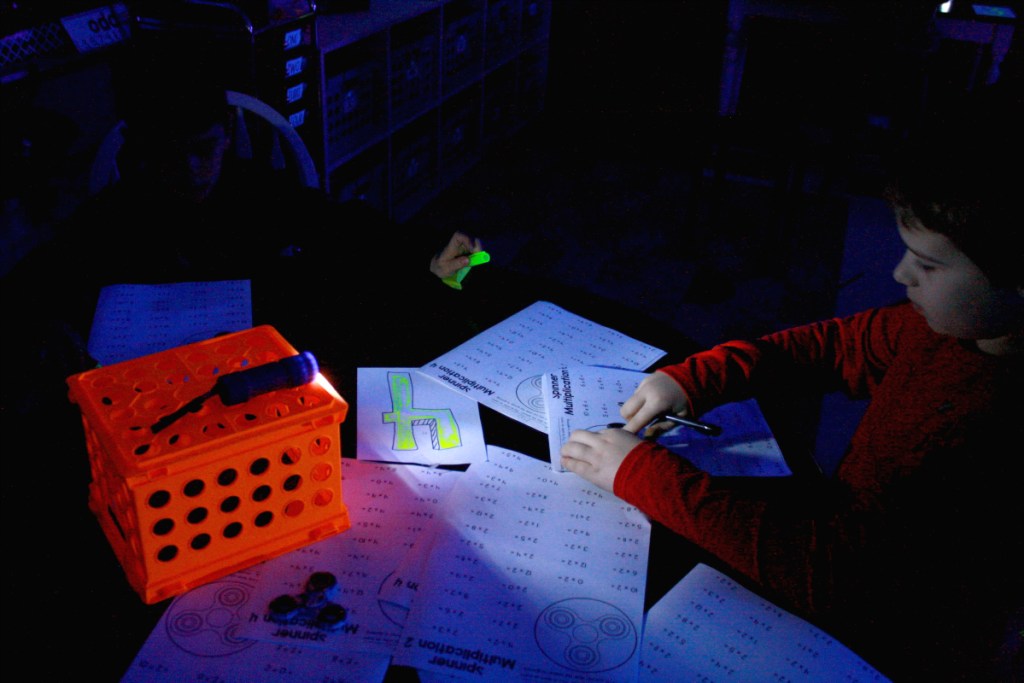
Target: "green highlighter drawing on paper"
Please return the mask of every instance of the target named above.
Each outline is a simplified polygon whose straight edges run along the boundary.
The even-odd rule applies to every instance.
[[[412,368],[359,368],[357,376],[357,434],[356,457],[361,460],[434,466],[464,465],[486,460],[486,451],[478,403],[471,398],[451,391],[435,381],[422,375]]]
[[[384,422],[394,424],[393,450],[402,451],[418,449],[414,426],[426,426],[431,439],[431,444],[434,449],[448,449],[460,446],[461,442],[458,424],[450,408],[414,408],[411,372],[389,372],[388,376],[393,410],[382,415]]]

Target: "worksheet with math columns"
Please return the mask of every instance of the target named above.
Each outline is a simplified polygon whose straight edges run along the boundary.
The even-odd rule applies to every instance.
[[[665,355],[665,351],[583,318],[548,302],[538,301],[472,338],[420,368],[419,372],[438,381],[444,386],[546,434],[548,428],[541,386],[544,374],[564,364],[602,365],[640,370],[647,368]]]
[[[823,631],[741,586],[730,578],[707,565],[698,562],[696,567],[651,608],[647,616],[643,641],[640,683],[675,683],[679,681],[757,681],[819,683],[888,683],[887,679],[844,645]]]
[[[637,509],[571,473],[553,472],[548,462],[489,445],[487,463],[474,463],[452,488],[434,532],[434,539],[393,661],[432,673],[468,675],[479,680],[529,681],[618,682],[637,681],[651,524]]]

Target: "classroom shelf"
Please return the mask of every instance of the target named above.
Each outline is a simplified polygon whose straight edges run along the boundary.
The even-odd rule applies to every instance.
[[[367,11],[317,14],[316,39],[321,79],[321,135],[308,128],[302,133],[316,152],[326,192],[339,199],[361,197],[400,222],[410,218],[431,199],[471,168],[489,146],[507,137],[543,110],[550,29],[551,0],[374,0]]]

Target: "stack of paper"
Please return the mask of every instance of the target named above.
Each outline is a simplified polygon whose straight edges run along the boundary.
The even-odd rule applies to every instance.
[[[190,282],[153,285],[111,285],[101,290],[89,336],[88,349],[93,358],[105,365],[131,359],[231,332],[252,328],[250,280]]]
[[[617,410],[661,351],[540,302],[421,368],[364,368],[359,371],[358,458],[343,461],[344,495],[353,524],[350,530],[190,592],[174,600],[123,681],[382,681],[390,663],[414,667],[423,681],[468,677],[479,680],[613,682],[701,679],[727,668],[743,678],[787,663],[800,669],[800,680],[821,680],[819,672],[841,672],[850,681],[883,680],[835,640],[700,566],[643,618],[651,524],[640,511],[580,478],[550,465],[571,429],[600,429],[619,419]],[[755,402],[707,415],[723,427],[722,437],[671,433],[663,442],[696,463],[731,473],[788,474]],[[551,454],[526,454],[484,443],[478,401],[535,428],[550,429]],[[304,598],[310,576],[323,572],[336,577],[338,589],[284,621],[270,607],[278,598]],[[342,610],[344,619],[330,627],[317,619],[323,605]],[[464,472],[409,465],[469,464]],[[812,642],[819,659],[806,655]]]
[[[544,374],[567,364],[600,365],[638,370],[644,369],[665,355],[664,351],[587,320],[547,302],[537,302],[424,366],[421,372],[499,412],[543,432],[548,431],[542,384]]]
[[[780,476],[792,474],[755,400],[727,404],[707,413],[701,419],[721,427],[722,435],[710,436],[685,427],[679,427],[661,436],[658,442],[711,474],[730,476]],[[564,472],[559,463],[559,450],[574,430],[599,431],[623,420],[619,412],[622,405],[633,393],[646,373],[637,371],[588,365],[562,366],[544,375],[543,386],[549,429],[549,456],[553,467]]]

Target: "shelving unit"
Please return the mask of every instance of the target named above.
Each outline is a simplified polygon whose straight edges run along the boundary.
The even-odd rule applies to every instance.
[[[491,144],[505,138],[542,111],[546,86],[551,0],[373,0],[368,11],[316,15],[316,38],[321,78],[322,145],[310,139],[310,147],[322,151],[318,161],[326,192],[341,200],[359,197],[387,212],[395,221],[405,221],[470,168]]]
[[[81,145],[95,145],[118,119],[117,75],[146,67],[137,55],[172,56],[184,73],[213,70],[233,89],[258,97],[284,115],[306,143],[316,163],[323,189],[338,200],[360,197],[402,223],[470,169],[492,145],[505,139],[543,110],[547,82],[552,0],[370,0],[365,11],[331,10],[356,4],[284,0],[128,0],[110,3],[64,0],[47,10],[33,6],[19,11],[17,30],[3,38],[0,78],[6,102],[15,103],[53,89],[53,96],[90,135]],[[59,76],[77,73],[91,67],[80,79],[91,94],[89,107],[61,97]]]
[[[206,0],[162,0],[156,3],[137,0],[131,5],[134,11],[134,40],[143,49],[139,54],[152,54],[157,60],[166,60],[168,55],[175,55],[183,70],[200,69],[216,72],[229,88],[255,96],[282,114],[292,124],[314,152],[319,148],[320,115],[319,94],[320,83],[315,21],[316,3],[311,0],[277,3],[250,0],[246,2],[210,2]]]

